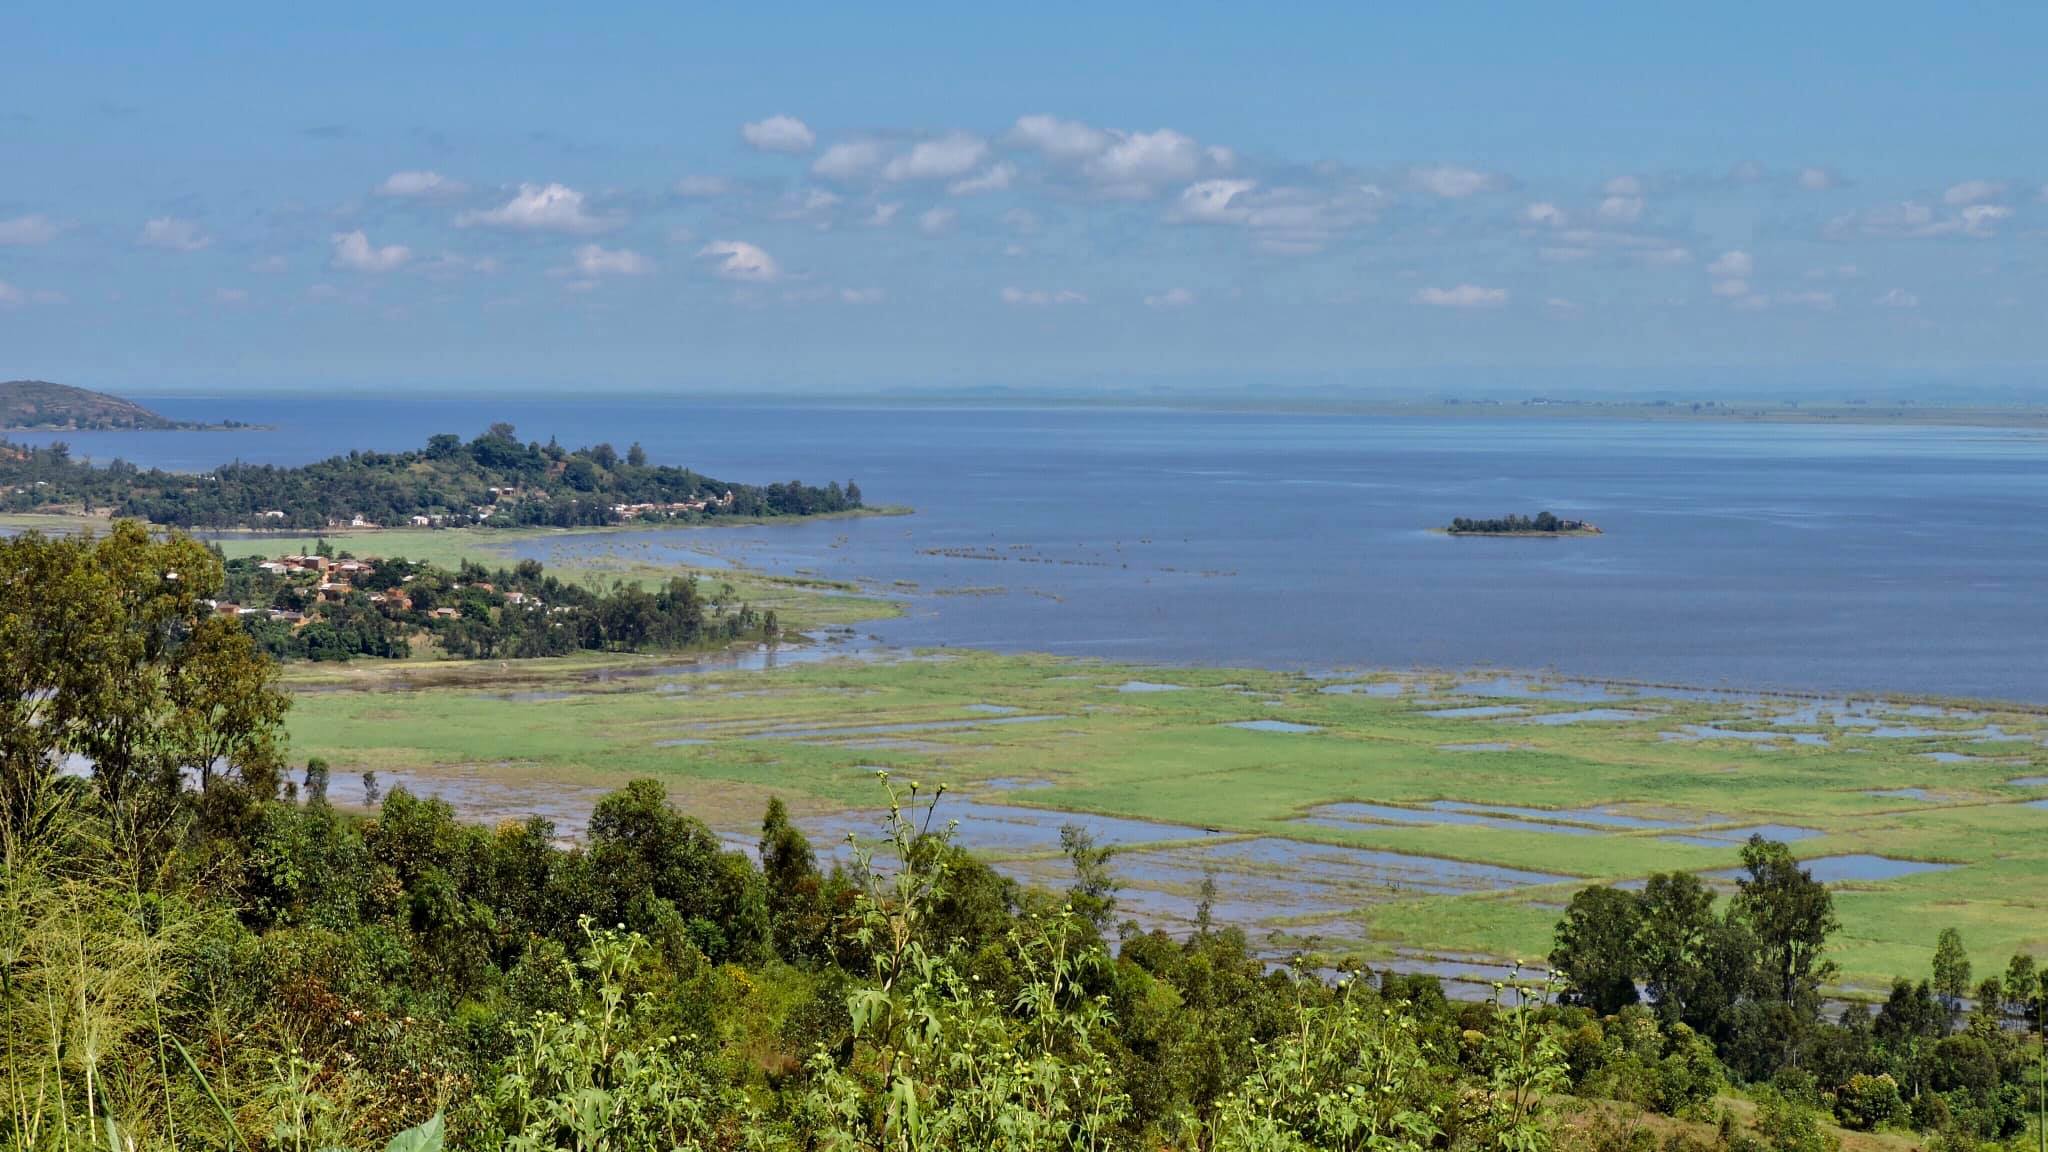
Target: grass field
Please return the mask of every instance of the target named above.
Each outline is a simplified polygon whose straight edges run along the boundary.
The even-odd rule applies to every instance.
[[[342,780],[366,770],[449,799],[477,819],[547,813],[571,832],[598,794],[638,775],[663,779],[681,805],[744,842],[770,794],[785,797],[822,845],[874,827],[878,769],[957,790],[938,811],[961,819],[962,838],[1019,876],[1064,884],[1056,829],[1075,819],[1118,846],[1125,909],[1156,923],[1186,920],[1205,874],[1217,882],[1216,915],[1273,934],[1271,944],[1445,957],[1540,958],[1562,902],[1584,882],[1635,880],[1660,869],[1731,869],[1748,825],[1785,825],[1800,857],[1838,868],[1919,860],[1946,869],[1840,883],[1838,959],[1846,986],[1877,987],[1895,973],[1924,974],[1938,930],[1954,925],[1987,970],[2018,948],[2048,953],[2048,807],[2048,788],[2009,782],[2048,772],[2044,717],[2000,708],[1755,699],[1418,676],[1337,683],[1270,671],[1141,669],[1040,657],[950,653],[819,660],[772,669],[607,658],[501,666],[294,668],[293,755],[327,757]],[[1341,803],[1385,806],[1320,812]]]

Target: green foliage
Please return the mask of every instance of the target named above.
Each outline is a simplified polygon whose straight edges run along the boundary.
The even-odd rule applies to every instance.
[[[1573,896],[1557,929],[1556,945],[1550,956],[1551,967],[1567,979],[1567,1001],[1585,1005],[1602,1014],[1610,1014],[1638,1001],[1637,977],[1644,966],[1639,939],[1643,934],[1642,902],[1634,894],[1603,886],[1582,889]]]
[[[449,433],[432,436],[423,450],[396,453],[356,452],[297,467],[227,463],[198,476],[139,469],[119,461],[104,467],[72,459],[64,445],[37,447],[0,443],[0,510],[23,511],[82,503],[169,526],[315,529],[359,520],[395,527],[421,516],[437,526],[467,524],[573,526],[607,524],[644,517],[700,519],[823,514],[860,508],[859,487],[833,482],[821,488],[794,481],[759,486],[724,483],[681,468],[648,465],[643,452],[621,461],[608,444],[570,451],[553,444],[519,443],[510,424],[498,424],[467,444]]]
[[[1870,1131],[1905,1119],[1907,1108],[1897,1083],[1887,1072],[1872,1076],[1857,1072],[1837,1090],[1834,1112],[1843,1127],[1861,1131]]]
[[[1962,1001],[1970,992],[1972,967],[1960,934],[1955,928],[1951,927],[1942,930],[1938,937],[1933,960],[1933,990],[1942,999],[1951,1017],[1959,1011]]]

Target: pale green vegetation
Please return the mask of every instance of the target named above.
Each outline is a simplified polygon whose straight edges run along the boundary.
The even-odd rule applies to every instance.
[[[437,788],[468,815],[521,816],[535,803],[552,813],[633,777],[658,777],[683,806],[736,832],[749,824],[771,793],[812,819],[872,804],[872,766],[967,788],[985,802],[1161,821],[1157,835],[1129,837],[1113,865],[1129,892],[1190,904],[1203,868],[1244,885],[1263,910],[1258,927],[1286,929],[1294,941],[1383,955],[1390,948],[1540,958],[1548,949],[1560,904],[1585,883],[1638,880],[1655,871],[1732,869],[1744,834],[1709,847],[1671,838],[1766,823],[1815,831],[1792,845],[1802,859],[1861,853],[1959,866],[1836,887],[1843,932],[1832,947],[1845,986],[1877,990],[1896,973],[1927,970],[1937,926],[1955,925],[1983,955],[2048,950],[2048,791],[2007,782],[2042,772],[2041,716],[2012,710],[1880,718],[1883,709],[1863,708],[1857,727],[1801,711],[1801,702],[1661,699],[1654,688],[1624,701],[1492,700],[1523,711],[1505,716],[1426,716],[1427,712],[1485,702],[1457,694],[1449,677],[1411,678],[1411,692],[1392,697],[1331,691],[1308,677],[1246,670],[1150,670],[1050,658],[951,652],[901,660],[832,660],[769,671],[716,671],[596,679],[593,662],[530,663],[503,670],[518,682],[488,683],[489,669],[429,686],[402,669],[293,670],[291,681],[357,690],[301,693],[289,720],[294,755],[324,756],[338,775],[374,770],[387,779]],[[1540,872],[1558,881],[1490,891],[1484,880],[1447,892],[1353,870],[1293,877],[1286,857],[1224,850],[1231,844],[1289,843],[1382,850]],[[980,843],[970,818],[962,840],[1020,875],[1056,872],[1057,845]],[[1554,810],[1500,824],[1428,823],[1433,800]],[[1315,808],[1362,801],[1415,809],[1408,824],[1399,817],[1303,821]],[[1544,725],[1535,716],[1599,708],[1624,715]],[[1316,731],[1261,731],[1227,725],[1273,719]],[[1683,827],[1611,827],[1613,816],[1669,821]],[[1178,690],[1118,691],[1129,681],[1170,681]],[[1151,839],[1181,847],[1134,853],[1130,844]],[[1926,798],[1872,795],[1876,790],[1927,789]],[[602,668],[660,667],[652,661],[602,663]],[[1768,743],[1717,734],[1769,732]]]

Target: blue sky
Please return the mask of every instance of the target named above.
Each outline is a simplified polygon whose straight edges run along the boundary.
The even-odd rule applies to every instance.
[[[1408,5],[959,5],[579,7],[499,5],[185,6],[14,5],[0,25],[0,373],[127,389],[285,385],[803,388],[1215,382],[1433,387],[1445,380],[1587,379],[1619,388],[1696,381],[1937,380],[2031,386],[2048,360],[2048,69],[2048,9],[2038,5]]]

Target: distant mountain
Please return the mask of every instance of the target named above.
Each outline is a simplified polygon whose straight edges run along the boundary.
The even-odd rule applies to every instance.
[[[195,430],[243,427],[238,422],[210,424],[174,420],[128,400],[100,392],[43,381],[17,380],[0,382],[0,429],[117,430]]]

